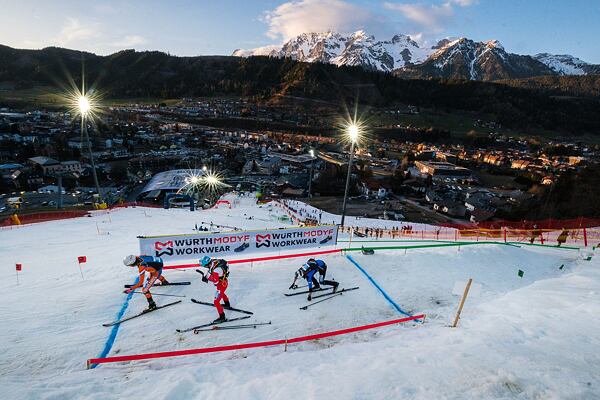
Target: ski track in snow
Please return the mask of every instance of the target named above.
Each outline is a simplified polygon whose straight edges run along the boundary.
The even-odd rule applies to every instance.
[[[597,255],[588,262],[576,251],[485,244],[458,248],[376,251],[375,255],[351,255],[404,311],[428,314],[425,325],[411,323],[291,345],[286,353],[281,346],[129,363],[104,364],[93,370],[85,370],[85,360],[99,355],[111,329],[100,325],[113,319],[126,298],[122,287],[136,276],[121,264],[124,255],[138,251],[137,235],[188,233],[201,221],[250,229],[291,226],[277,218],[284,213],[276,207],[257,207],[245,198],[237,208],[199,211],[128,208],[89,217],[29,225],[11,230],[0,230],[0,252],[5,283],[0,294],[0,382],[8,399],[118,399],[142,395],[151,399],[401,399],[594,399],[600,397],[600,268]],[[283,297],[303,258],[232,266],[229,291],[233,306],[254,311],[253,321],[274,323],[254,329],[178,334],[174,331],[215,319],[215,308],[190,303],[190,297],[211,302],[215,287],[204,284],[193,270],[165,270],[165,276],[172,281],[192,280],[191,286],[156,288],[153,293],[186,294],[185,302],[122,324],[110,355],[163,351],[259,341],[304,335],[402,317],[347,258],[337,255],[323,257],[329,266],[327,275],[341,282],[341,287],[357,286],[361,288],[302,311],[297,308],[307,303],[305,296]],[[449,328],[460,297],[451,294],[455,281],[465,282],[471,276],[481,287],[480,295],[467,300],[458,329]],[[142,295],[133,295],[125,316],[147,306]],[[78,255],[87,255],[83,281],[76,262]],[[390,225],[390,221],[352,220],[354,224]],[[14,263],[24,264],[16,286]],[[154,296],[159,305],[173,298]],[[517,277],[517,269],[525,270],[524,278]]]

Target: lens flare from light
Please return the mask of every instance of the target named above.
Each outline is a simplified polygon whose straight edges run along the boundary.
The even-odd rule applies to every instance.
[[[219,173],[204,168],[201,170],[190,170],[184,179],[184,186],[177,192],[188,194],[198,193],[202,192],[207,193],[215,193],[224,188],[230,185],[228,185],[223,182],[223,176]]]
[[[352,142],[356,143],[359,137],[359,133],[360,134],[358,125],[357,125],[353,123],[348,126],[347,131],[349,137]]]
[[[80,96],[78,100],[79,109],[81,114],[83,115],[87,115],[91,108],[90,103],[87,97],[85,96]]]
[[[336,127],[340,133],[339,137],[342,143],[347,144],[353,144],[356,146],[362,145],[367,141],[368,135],[368,127],[366,119],[363,115],[358,116],[358,111],[356,108],[352,114],[346,110],[346,114],[344,118],[340,118],[336,123]]]

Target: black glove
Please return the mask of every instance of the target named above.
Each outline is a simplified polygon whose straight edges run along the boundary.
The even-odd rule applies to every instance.
[[[313,300],[312,299],[311,293],[309,293],[307,299],[309,301]]]
[[[203,275],[203,277],[201,278],[203,282],[208,283],[208,281],[207,277]]]
[[[291,289],[297,289],[298,287],[295,283],[291,283],[293,284],[288,288]]]

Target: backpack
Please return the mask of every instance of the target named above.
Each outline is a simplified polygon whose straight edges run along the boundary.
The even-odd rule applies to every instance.
[[[220,268],[222,272],[219,276],[219,281],[223,281],[228,279],[229,273],[229,269],[228,265],[226,261],[222,259],[218,259],[216,263],[213,263],[209,270],[209,274],[215,273],[215,269]]]

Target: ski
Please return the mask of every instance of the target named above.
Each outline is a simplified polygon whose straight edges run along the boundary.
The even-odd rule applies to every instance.
[[[147,309],[139,313],[119,320],[110,323],[106,323],[102,325],[105,327],[108,327],[116,325],[121,323],[141,316],[152,312],[163,308],[177,304],[182,302],[182,300],[179,300],[174,302],[159,306],[152,310]]]
[[[359,289],[359,287],[354,287],[350,288],[344,288],[336,291],[336,292],[321,294],[316,296],[312,296],[312,299],[320,298],[326,296],[333,294],[347,292],[347,291],[351,291]]]
[[[173,297],[177,297],[184,298],[187,296],[183,295],[179,295],[167,294],[162,294],[154,293],[153,296],[158,296]],[[143,292],[139,291],[133,291],[133,293],[138,294],[144,294]]]
[[[331,239],[332,241],[332,236],[327,236],[327,237],[321,240],[320,243],[320,244],[324,244],[330,241]]]
[[[172,286],[189,285],[192,283],[190,282],[170,282],[166,284],[157,284],[153,285],[153,287],[168,286]],[[123,286],[125,287],[123,288],[129,288],[133,286],[134,285],[127,284]]]
[[[243,317],[242,317],[227,319],[225,321],[217,322],[213,322],[196,326],[190,328],[184,329],[177,329],[176,331],[180,333],[192,331],[196,329],[198,329],[212,326],[217,325],[224,323],[229,322],[251,318],[251,316],[245,316]]]
[[[236,252],[241,252],[248,248],[249,247],[249,243],[244,243],[238,247],[233,250]]]
[[[301,310],[307,310],[309,306],[310,307],[319,303],[326,301],[339,295],[343,295],[344,292],[343,292],[339,291],[341,292],[336,292],[331,294],[327,294],[328,297],[322,299],[318,301],[311,303],[299,308]],[[320,297],[325,296],[327,295],[321,295],[323,296],[318,296]]]
[[[271,325],[271,321],[264,323],[244,324],[228,326],[223,326],[217,325],[207,328],[195,329],[194,332],[196,334],[203,331],[227,330],[239,329],[252,328],[256,328],[257,326],[270,325]]]
[[[283,295],[290,297],[288,296],[293,296],[298,295],[305,294],[310,292],[310,290],[306,290],[306,291],[297,292],[293,293],[286,293]],[[333,289],[333,287],[326,287],[328,288],[323,288],[312,290],[312,292],[322,291],[327,290]]]
[[[158,283],[160,284],[156,284],[153,286],[176,286],[189,285],[192,283],[190,282],[170,282],[166,284]]]
[[[226,307],[224,306],[222,307],[226,310],[234,311],[246,314],[253,315],[253,312],[236,308],[230,307]],[[205,302],[200,301],[192,298],[191,301],[197,304],[205,305],[215,307],[213,303]]]

